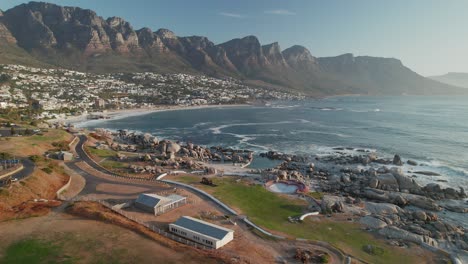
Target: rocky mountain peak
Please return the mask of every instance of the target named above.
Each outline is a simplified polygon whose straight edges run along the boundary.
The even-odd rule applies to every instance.
[[[138,38],[139,43],[142,48],[146,49],[148,53],[157,52],[168,52],[167,48],[164,44],[159,36],[150,29],[146,27],[136,31]]]
[[[264,45],[262,47],[264,55],[272,55],[276,54],[281,53],[280,47],[278,43],[279,42],[275,42],[270,44]]]
[[[163,39],[177,39],[177,37],[174,32],[171,31],[167,29],[162,28],[157,31],[156,30],[156,34],[162,38]]]
[[[263,54],[266,58],[270,64],[274,64],[283,66],[287,66],[287,64],[281,52],[280,46],[279,45],[277,41],[273,43],[262,46],[262,50]]]
[[[121,18],[119,17],[109,17],[106,21],[109,25],[110,27],[115,28],[122,28],[127,27],[125,28],[131,27],[129,23]]]
[[[236,67],[239,71],[243,71],[247,74],[262,66],[266,65],[267,60],[263,54],[262,48],[260,43],[258,39],[254,36],[248,36],[241,39],[237,38],[224,43],[217,45],[223,48],[226,52],[228,58]]]
[[[296,45],[284,50],[282,54],[285,60],[288,64],[289,65],[294,68],[304,70],[304,69],[311,70],[316,70],[318,67],[318,65],[315,57],[313,57],[308,49],[302,46],[298,45]]]
[[[4,16],[3,15],[3,12],[0,8],[0,17]]]
[[[109,36],[112,48],[118,52],[126,53],[137,50],[141,47],[139,47],[138,37],[132,26],[126,21],[121,18],[117,17],[111,17],[106,20],[107,26],[107,32]]]
[[[284,50],[282,53],[286,60],[290,59],[299,60],[308,60],[312,61],[316,59],[311,55],[311,54],[309,50],[303,46],[297,45],[296,45]]]

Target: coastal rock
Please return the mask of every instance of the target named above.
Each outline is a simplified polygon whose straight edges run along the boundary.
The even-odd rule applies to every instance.
[[[399,206],[404,206],[408,204],[408,200],[406,199],[401,195],[395,195],[392,199],[392,203]]]
[[[429,171],[416,171],[413,173],[418,174],[429,176],[442,176],[438,173]]]
[[[217,172],[216,168],[212,167],[208,167],[206,170],[206,174],[211,175],[217,174]]]
[[[411,165],[412,166],[417,166],[418,164],[418,163],[412,160],[407,160],[407,164]]]
[[[434,211],[440,211],[442,208],[438,205],[435,202],[435,201],[429,198],[417,195],[408,195],[404,198],[408,199],[409,203],[410,204],[419,208]]]
[[[167,145],[166,152],[169,153],[178,153],[180,151],[181,147],[179,144],[172,142],[171,142]]]
[[[413,212],[413,217],[418,220],[425,221],[426,221],[428,217],[427,216],[425,212],[423,211],[417,211]]]
[[[389,169],[387,167],[383,166],[377,169],[377,173],[380,174],[388,173],[389,171]]]
[[[372,216],[365,216],[360,219],[360,223],[364,226],[371,229],[381,229],[387,226],[387,223],[379,219]]]
[[[326,195],[322,198],[321,203],[321,208],[322,212],[343,212],[345,211],[345,207],[340,197],[333,196],[329,195]]]
[[[375,178],[374,178],[370,180],[369,185],[370,188],[377,188],[379,184],[379,180]]]
[[[399,155],[395,155],[393,159],[392,164],[399,166],[402,166],[403,164],[403,163],[400,156]]]
[[[392,191],[397,191],[399,190],[399,186],[397,181],[393,175],[394,174],[385,173],[387,174],[382,174],[377,176],[378,184],[378,188],[380,189]]]
[[[365,202],[365,209],[370,213],[376,215],[383,215],[398,214],[402,209],[396,205],[388,203],[381,203]]]
[[[425,243],[432,246],[437,246],[437,242],[433,239],[427,236],[424,236],[411,233],[407,231],[394,226],[388,226],[384,228],[379,230],[378,233],[390,239],[399,239],[407,241],[416,243],[418,244]]]
[[[391,168],[390,171],[396,180],[398,184],[400,192],[404,192],[419,193],[421,189],[421,188],[414,180],[409,178],[404,175],[403,171],[399,168]]]

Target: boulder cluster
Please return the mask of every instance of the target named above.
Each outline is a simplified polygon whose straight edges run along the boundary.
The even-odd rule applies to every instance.
[[[232,162],[234,164],[247,164],[253,160],[253,152],[245,150],[235,150],[230,148],[216,147],[207,148],[189,142],[185,144],[168,140],[160,140],[156,137],[148,133],[143,134],[130,132],[126,130],[120,130],[116,132],[112,132],[102,129],[96,129],[97,138],[106,139],[98,145],[99,149],[104,147],[119,151],[147,153],[140,157],[140,161],[151,162],[155,167],[133,165],[132,171],[142,173],[160,173],[162,167],[168,166],[174,169],[178,169],[183,168],[200,170],[210,170],[202,165],[194,161]],[[128,159],[127,155],[118,152],[117,158],[120,160]]]
[[[354,215],[359,215],[361,224],[371,230],[375,230],[380,234],[395,241],[405,241],[428,244],[437,247],[439,242],[448,242],[461,249],[468,250],[468,236],[464,228],[438,218],[438,213],[445,209],[449,211],[460,213],[468,213],[468,206],[463,203],[450,203],[446,201],[460,201],[467,198],[464,188],[455,189],[450,187],[443,187],[437,183],[430,183],[424,186],[419,185],[413,176],[408,176],[403,172],[402,167],[405,163],[400,156],[396,154],[393,159],[379,158],[376,153],[362,151],[364,154],[354,156],[344,152],[339,155],[322,156],[313,158],[315,165],[307,158],[305,162],[301,162],[304,158],[271,152],[262,155],[272,159],[286,160],[281,164],[268,172],[276,176],[278,180],[289,179],[295,179],[292,175],[301,175],[299,180],[326,194],[321,200],[315,200],[319,209],[324,213],[350,213]],[[417,162],[409,160],[405,164],[412,166],[418,166]],[[433,172],[420,172],[427,175],[434,176]]]

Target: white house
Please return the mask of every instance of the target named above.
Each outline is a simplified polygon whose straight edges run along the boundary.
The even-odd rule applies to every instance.
[[[140,194],[138,198],[137,198],[135,202],[135,206],[140,209],[146,211],[159,215],[165,212],[178,207],[182,205],[186,204],[186,197],[175,194],[172,194],[166,197],[154,194]]]
[[[234,231],[230,229],[197,219],[192,217],[187,216],[183,216],[175,222],[169,225],[169,230],[173,233],[193,241],[204,245],[210,247],[217,249],[225,245],[234,239]]]

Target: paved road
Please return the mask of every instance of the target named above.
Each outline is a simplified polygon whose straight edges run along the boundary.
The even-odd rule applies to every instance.
[[[126,196],[117,192],[113,193],[108,191],[100,191],[97,187],[101,184],[113,184],[145,188],[150,189],[154,192],[158,192],[172,189],[168,186],[164,187],[160,182],[154,181],[139,181],[120,176],[109,171],[96,164],[84,151],[83,146],[87,139],[85,135],[78,135],[79,140],[75,148],[76,153],[79,155],[79,158],[72,162],[67,163],[68,167],[85,178],[86,182],[84,189],[80,193],[79,195],[99,194]],[[90,171],[85,170],[76,165],[82,161],[98,172],[94,173]],[[128,195],[132,197],[140,193],[128,194]]]
[[[105,169],[100,166],[99,166],[92,160],[89,157],[85,152],[84,149],[84,144],[87,140],[87,137],[84,135],[80,135],[78,136],[79,140],[78,143],[76,145],[75,150],[76,152],[79,156],[81,160],[85,162],[93,168],[100,172],[116,176],[116,174],[114,174]]]
[[[69,168],[83,176],[86,180],[86,184],[80,195],[99,194],[111,195],[114,193],[107,191],[101,191],[97,190],[98,185],[107,183],[110,184],[117,184],[129,186],[152,188],[156,189],[161,188],[161,183],[157,181],[143,181],[139,182],[135,180],[129,179],[125,180],[115,174],[110,172],[96,164],[93,160],[90,159],[83,149],[83,146],[87,139],[84,135],[78,136],[79,141],[76,145],[75,151],[81,157],[77,160],[66,164],[70,167]],[[334,256],[333,259],[337,260],[342,264],[344,260],[344,256],[334,248],[330,246],[323,246],[313,245],[314,248],[318,248],[327,252]],[[77,166],[77,164],[80,160],[86,162],[91,167],[103,175],[96,175],[84,170]],[[224,211],[230,212],[223,207],[197,192],[194,193],[194,194]],[[240,225],[241,228],[248,234],[250,239],[256,239],[257,237],[251,234],[247,225]],[[266,243],[275,248],[276,242],[272,243]],[[127,195],[133,196],[138,193],[128,194]],[[306,242],[301,242],[310,246],[312,245]],[[298,242],[286,242],[289,243],[300,243]],[[116,194],[122,196],[121,192]]]
[[[28,159],[23,159],[22,162],[22,164],[24,168],[20,171],[16,173],[11,176],[4,179],[0,181],[0,187],[3,187],[6,182],[7,179],[15,179],[15,178],[19,180],[23,179],[31,175],[34,170],[35,166],[34,162]]]

